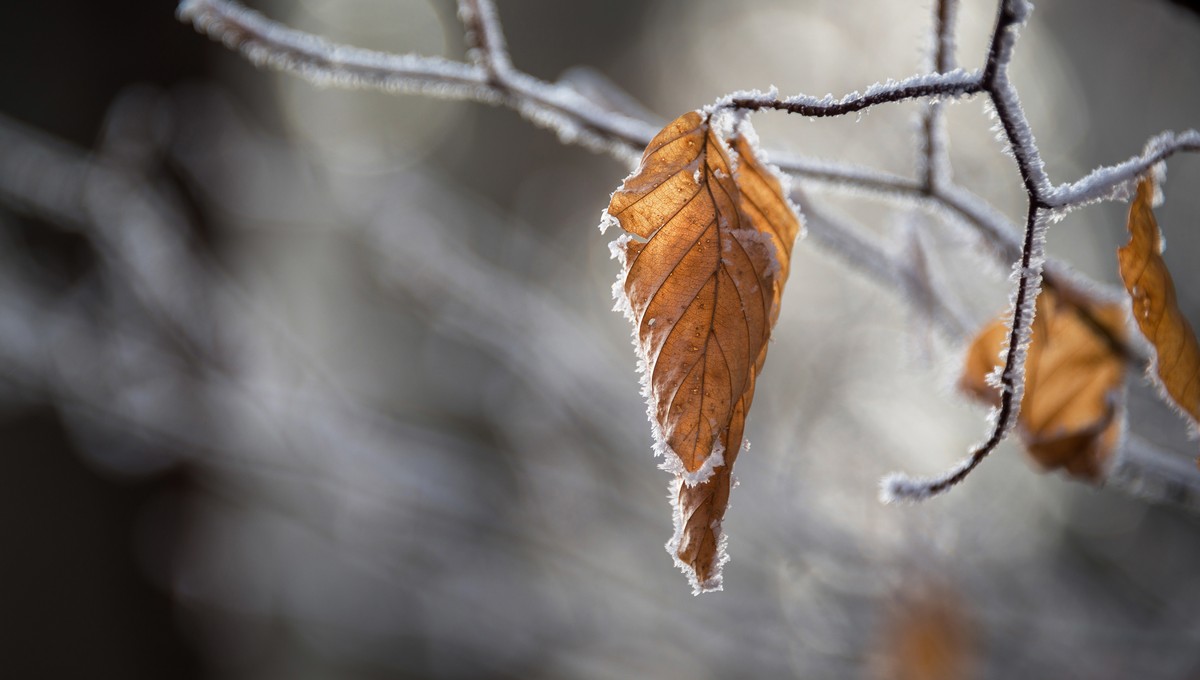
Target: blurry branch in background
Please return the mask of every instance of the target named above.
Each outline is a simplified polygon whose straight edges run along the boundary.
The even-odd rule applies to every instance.
[[[1014,267],[1015,279],[1008,346],[999,378],[1001,401],[987,441],[974,450],[968,459],[941,477],[923,481],[894,476],[885,481],[884,497],[916,499],[935,495],[958,483],[1001,442],[1017,422],[1024,382],[1024,357],[1033,322],[1034,302],[1044,284],[1084,313],[1094,301],[1119,299],[1119,292],[1089,280],[1044,254],[1044,236],[1049,224],[1068,210],[1092,203],[1125,199],[1133,182],[1176,152],[1200,150],[1199,132],[1164,133],[1150,140],[1141,155],[1096,170],[1081,179],[1055,186],[1048,176],[1007,70],[1019,32],[1032,8],[1023,0],[1002,0],[982,70],[955,69],[955,0],[939,0],[936,4],[930,72],[899,81],[888,81],[838,99],[803,95],[781,98],[774,93],[736,93],[720,99],[715,106],[748,110],[777,109],[812,117],[835,116],[890,102],[923,98],[915,180],[870,169],[776,153],[770,157],[782,170],[811,185],[861,192],[876,199],[921,208],[944,220],[965,225],[998,261]],[[341,45],[283,26],[229,0],[183,0],[178,16],[258,64],[299,75],[318,85],[367,88],[510,106],[536,125],[552,129],[564,143],[577,143],[631,162],[656,132],[656,122],[629,114],[630,107],[613,107],[566,82],[550,83],[535,78],[512,66],[496,11],[490,0],[459,0],[468,53],[468,63],[417,55],[393,55]],[[984,200],[953,183],[946,148],[941,99],[985,95],[991,104],[1028,196],[1027,220],[1019,230]],[[823,214],[797,193],[796,200],[807,208],[818,244],[887,288],[920,293],[904,297],[925,308],[941,332],[961,342],[966,329],[936,286],[918,286],[923,266],[911,261],[913,250],[892,252],[874,245],[855,225]],[[1176,455],[1159,449],[1129,433],[1106,481],[1108,485],[1144,497],[1200,509],[1200,472]]]
[[[944,115],[942,101],[932,98],[921,111],[917,174],[920,178],[922,188],[928,193],[933,194],[938,187],[950,180],[949,157],[945,142]],[[955,68],[955,23],[958,3],[948,0],[939,0],[935,5],[932,60],[930,65],[932,72],[942,74],[949,72]]]
[[[551,540],[544,529],[503,524],[464,475],[478,445],[466,434],[393,415],[360,395],[346,393],[319,359],[282,321],[189,238],[189,215],[170,185],[153,172],[165,156],[201,191],[223,196],[227,175],[179,140],[168,146],[147,122],[165,107],[157,93],[134,89],[113,104],[99,150],[92,154],[0,115],[0,201],[25,215],[73,230],[97,250],[99,265],[65,295],[45,291],[13,245],[0,239],[0,384],[57,406],[85,455],[119,474],[139,476],[187,459],[202,471],[201,494],[303,527],[387,581],[404,572],[392,561],[408,558],[397,546],[448,525],[502,538],[511,551],[527,548],[554,563],[592,572],[649,602],[657,596],[611,565],[594,561],[568,541]],[[610,450],[628,446],[620,431],[599,426],[605,406],[619,403],[619,372],[573,309],[549,291],[464,252],[436,228],[400,219],[397,202],[419,195],[449,200],[450,190],[415,176],[418,188],[398,197],[389,182],[362,187],[363,200],[340,221],[368,246],[385,291],[417,300],[443,335],[474,346],[529,383],[540,425],[568,432],[589,446]],[[215,131],[200,132],[197,146],[262,161],[266,175],[287,177],[296,163],[254,132],[245,129],[209,95],[204,120]],[[461,557],[462,542],[425,539],[421,555],[448,563]],[[639,506],[613,502],[635,522],[650,525]],[[285,199],[302,200],[301,181],[294,181]],[[396,536],[393,517],[414,528]],[[289,368],[281,374],[268,367],[280,362]],[[354,532],[339,528],[349,515]]]
[[[214,452],[238,450],[217,430],[198,422],[167,432],[154,415],[131,407],[113,391],[139,389],[137,377],[119,372],[136,365],[137,374],[176,384],[180,393],[208,394],[232,411],[261,412],[267,430],[280,433],[310,430],[319,422],[339,423],[329,437],[344,442],[364,439],[363,424],[388,418],[338,390],[314,354],[199,248],[186,242],[188,217],[171,191],[105,150],[93,155],[0,115],[0,199],[27,214],[74,229],[100,252],[102,267],[93,276],[103,300],[70,296],[56,306],[40,307],[43,297],[22,278],[20,267],[4,267],[0,289],[0,371],[5,377],[48,397],[128,425],[140,434],[213,461]],[[587,338],[584,322],[552,295],[458,250],[432,229],[405,235],[394,215],[401,214],[389,193],[378,190],[354,223],[364,225],[357,236],[371,245],[383,282],[399,291],[423,297],[463,337],[469,337],[544,388],[559,391],[546,401],[568,407],[590,401],[598,388],[614,387],[602,379],[604,357]],[[311,368],[315,385],[308,389],[265,383],[252,375],[254,357],[283,351],[299,355],[297,365]],[[108,126],[140,129],[140,121],[125,118],[147,113],[147,92],[134,93],[114,105]],[[260,404],[274,404],[286,393],[297,395],[302,412],[282,414]],[[266,158],[268,152],[257,139],[246,133],[239,142]],[[246,319],[269,331],[265,337],[228,321]],[[184,168],[200,183],[213,181],[183,158]],[[237,311],[228,318],[202,311],[205,305]],[[575,353],[591,349],[593,361],[579,362]],[[136,350],[136,364],[121,360],[120,354]],[[93,374],[92,369],[108,364],[114,375]],[[398,448],[384,436],[379,453]],[[504,300],[530,301],[529,305],[502,304]]]

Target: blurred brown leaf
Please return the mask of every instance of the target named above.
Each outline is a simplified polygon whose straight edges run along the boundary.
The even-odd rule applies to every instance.
[[[676,535],[667,547],[694,576],[697,591],[718,587],[722,558],[720,523],[727,505],[732,464],[741,446],[744,427],[789,266],[792,245],[801,228],[775,173],[758,159],[744,132],[735,133],[729,146],[713,131],[708,114],[691,112],[668,124],[649,144],[639,167],[613,195],[607,212],[629,233],[613,244],[624,266],[618,299],[628,302],[627,314],[633,322],[657,452],[664,456],[664,466],[680,477],[676,511]]]
[[[882,639],[874,654],[874,675],[882,680],[965,680],[973,675],[972,668],[977,652],[971,623],[964,611],[962,601],[955,590],[943,585],[927,585],[908,588],[906,594],[887,615]]]
[[[1070,475],[1098,482],[1119,439],[1122,413],[1120,394],[1124,387],[1125,357],[1118,344],[1124,339],[1124,311],[1116,304],[1095,305],[1086,309],[1063,302],[1051,287],[1045,288],[1038,300],[1033,335],[1027,354],[1025,392],[1018,421],[1020,437],[1033,458],[1046,470],[1064,468]],[[998,404],[998,392],[985,378],[1002,363],[999,353],[1006,346],[1009,329],[1003,317],[988,324],[976,337],[967,352],[959,387],[976,398],[989,404]]]
[[[1200,424],[1200,348],[1193,330],[1178,307],[1173,281],[1160,252],[1160,233],[1151,205],[1154,188],[1153,181],[1148,178],[1140,182],[1130,210],[1127,226],[1131,236],[1129,243],[1117,249],[1120,273],[1131,299],[1133,314],[1143,335],[1151,342],[1155,350],[1157,375],[1164,389],[1177,406],[1189,416],[1194,424]]]

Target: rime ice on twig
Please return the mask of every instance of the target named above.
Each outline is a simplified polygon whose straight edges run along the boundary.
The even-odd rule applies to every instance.
[[[511,107],[540,127],[552,128],[564,143],[575,143],[631,161],[656,130],[645,122],[599,108],[569,86],[547,83],[509,67],[498,25],[488,3],[475,4],[476,12],[467,14],[489,38],[486,66],[462,63],[438,57],[391,54],[333,43],[317,36],[286,27],[230,0],[183,0],[178,11],[179,17],[257,64],[296,74],[317,85],[375,89],[391,92],[422,94],[442,98],[471,100]]]
[[[1025,0],[1002,0],[988,55],[983,77],[983,85],[996,112],[1003,130],[1005,139],[1014,157],[1027,193],[1040,206],[1051,190],[1051,185],[1031,130],[1020,103],[1017,91],[1008,78],[1008,71],[1021,25],[1027,20],[1031,7]]]
[[[515,109],[539,126],[555,129],[563,142],[581,144],[632,162],[657,130],[657,123],[627,107],[610,108],[565,83],[545,83],[511,67],[493,5],[485,0],[462,0],[460,7],[476,63],[467,64],[436,57],[389,54],[332,43],[322,38],[283,26],[230,0],[183,0],[178,11],[180,18],[259,64],[294,73],[319,85],[370,88],[505,105]],[[740,93],[759,98],[748,100],[746,108],[789,108],[815,116],[830,116],[863,109],[876,104],[920,97],[947,98],[981,92],[988,83],[992,89],[1016,94],[999,68],[1008,62],[1017,27],[1029,13],[1028,3],[1005,0],[985,70],[922,74],[903,81],[878,84],[838,100],[800,95],[782,100],[763,101],[761,93]],[[960,189],[929,192],[922,182],[890,177],[883,173],[861,172],[830,164],[819,172],[811,160],[791,158],[774,151],[771,155],[782,170],[822,181],[842,182],[909,202],[923,194],[929,203],[941,204],[983,230],[986,239],[1004,238],[1006,220],[994,220],[995,210],[981,209],[982,200]],[[1120,176],[1108,175],[1112,168],[1102,168],[1091,174],[1083,192],[1084,180],[1049,193],[1047,183],[1038,194],[1051,208],[1110,198],[1114,183],[1125,183],[1124,168],[1136,175],[1137,162],[1122,163]],[[946,15],[937,41],[946,67],[955,41],[952,27],[954,2],[945,2]],[[1200,151],[1198,134],[1189,130],[1163,149],[1163,157],[1177,151]],[[1029,134],[1029,145],[1019,150],[1040,167],[1040,161]],[[716,105],[735,105],[735,94],[721,98]],[[1012,249],[1007,244],[994,250],[999,253]]]
[[[1119,164],[1098,168],[1074,183],[1061,185],[1045,200],[1050,206],[1058,208],[1076,207],[1092,203],[1125,197],[1138,178],[1172,155],[1179,152],[1200,152],[1200,131],[1188,130],[1181,133],[1165,132],[1149,140],[1142,155],[1133,157]]]
[[[1001,0],[983,70],[953,69],[953,0],[938,0],[933,72],[877,84],[839,99],[803,95],[781,98],[752,91],[724,96],[712,106],[750,110],[777,109],[814,117],[842,115],[890,102],[929,98],[917,181],[847,166],[773,155],[781,168],[805,178],[838,187],[866,190],[890,200],[913,204],[971,225],[998,259],[1018,262],[1010,348],[1001,378],[1010,407],[999,414],[992,436],[957,473],[964,476],[1003,436],[1018,411],[1023,377],[1023,351],[1042,274],[1068,299],[1086,300],[1112,296],[1106,289],[1053,262],[1043,267],[1042,242],[1047,221],[1055,209],[1120,198],[1129,182],[1175,152],[1200,150],[1200,133],[1165,134],[1150,141],[1144,155],[1113,166],[1100,168],[1079,181],[1052,187],[1008,71],[1019,28],[1028,18],[1032,6],[1024,0]],[[279,25],[229,0],[183,0],[179,16],[258,63],[296,73],[320,84],[366,87],[480,101],[512,107],[535,124],[555,130],[559,138],[632,161],[658,128],[643,116],[605,106],[570,86],[541,81],[511,67],[493,5],[487,0],[460,0],[460,12],[467,29],[472,64],[431,57],[392,55],[338,45]],[[938,108],[940,99],[965,97],[984,93],[997,113],[1004,141],[1015,160],[1030,201],[1030,218],[1023,241],[1000,212],[949,180]],[[865,267],[883,281],[897,265],[885,255]],[[854,259],[842,248],[842,258]]]
[[[381,89],[387,91],[421,93],[446,98],[472,99],[495,102],[499,94],[488,87],[486,69],[437,57],[392,54],[337,44],[311,34],[288,28],[234,2],[227,0],[186,0],[179,5],[178,16],[194,25],[197,30],[240,52],[255,64],[298,74],[316,84]]]
[[[1193,461],[1160,449],[1154,444],[1138,436],[1127,433],[1120,449],[1114,457],[1114,464],[1104,484],[1110,488],[1118,489],[1132,496],[1158,503],[1173,503],[1195,511],[1200,510],[1200,479]]]
[[[970,71],[958,69],[945,73],[920,74],[898,81],[889,80],[871,85],[862,93],[854,92],[835,100],[830,94],[820,98],[803,94],[783,98],[755,91],[736,92],[721,98],[714,104],[714,108],[730,108],[753,111],[764,110],[779,110],[812,117],[838,116],[863,110],[880,104],[932,97],[958,97],[979,93],[982,89],[982,73],[976,70]]]
[[[466,39],[469,46],[469,56],[473,62],[483,65],[491,73],[501,76],[511,70],[512,66],[506,47],[506,42],[497,17],[494,4],[489,0],[459,0],[459,16],[464,25]]]
[[[948,180],[949,166],[943,110],[943,103],[937,99],[931,99],[923,108],[921,113],[918,162],[918,175],[925,190],[931,192],[938,186]],[[935,5],[932,64],[932,72],[945,73],[955,68],[955,32],[954,27],[957,9],[957,0],[938,0]]]
[[[885,490],[889,499],[923,500],[945,492],[960,482],[991,453],[1016,425],[1025,388],[1025,364],[1033,329],[1037,298],[1041,290],[1047,221],[1044,214],[1031,201],[1021,259],[1014,268],[1016,287],[1011,305],[1011,317],[1007,346],[1001,351],[1002,364],[998,374],[998,386],[1000,390],[1000,405],[996,412],[991,431],[986,441],[974,449],[966,460],[940,476],[924,480],[911,479],[901,474],[892,474],[886,481]]]

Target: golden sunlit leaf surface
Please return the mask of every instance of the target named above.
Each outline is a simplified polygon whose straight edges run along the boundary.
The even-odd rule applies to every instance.
[[[1158,225],[1151,206],[1154,189],[1153,180],[1145,179],[1140,182],[1130,210],[1127,226],[1131,237],[1129,242],[1117,250],[1120,273],[1131,299],[1133,315],[1142,333],[1153,345],[1156,357],[1156,372],[1161,385],[1174,403],[1191,418],[1193,424],[1200,424],[1200,348],[1193,330],[1179,309],[1172,279],[1160,252],[1161,239]]]
[[[676,474],[676,534],[668,546],[699,592],[719,587],[723,554],[720,524],[727,506],[731,481],[730,470],[742,443],[746,415],[752,401],[757,374],[761,369],[800,222],[774,172],[756,158],[745,129],[734,134],[728,146],[712,128],[708,115],[693,111],[668,124],[648,145],[639,168],[614,192],[607,212],[627,233],[611,246],[624,266],[614,293],[632,323],[657,454],[664,456],[664,467]]]
[[[1044,288],[1038,300],[1033,335],[1027,354],[1025,391],[1018,420],[1018,433],[1031,456],[1046,470],[1061,468],[1073,476],[1099,482],[1119,441],[1126,361],[1118,344],[1124,341],[1124,313],[1119,305],[1107,304],[1090,306],[1086,317],[1080,308],[1062,302],[1051,287]],[[998,391],[987,382],[986,376],[1002,363],[999,354],[1006,345],[1009,330],[1004,319],[997,319],[985,327],[976,337],[967,351],[960,387],[969,394],[991,405],[998,402]]]

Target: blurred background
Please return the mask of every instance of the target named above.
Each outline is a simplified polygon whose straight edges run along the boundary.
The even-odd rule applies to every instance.
[[[1010,442],[953,494],[918,507],[883,507],[875,500],[878,477],[895,470],[934,474],[960,458],[984,433],[983,413],[953,392],[960,347],[941,339],[918,312],[810,244],[801,243],[758,395],[726,525],[732,555],[723,592],[696,598],[661,546],[672,533],[666,474],[655,469],[626,321],[609,309],[616,266],[595,224],[627,166],[559,141],[505,109],[412,96],[318,89],[299,79],[258,69],[174,19],[168,3],[2,3],[0,11],[0,420],[0,661],[5,677],[233,678],[1200,678],[1200,523],[1195,516],[1038,472]],[[515,66],[542,78],[621,88],[665,120],[740,88],[836,95],[925,69],[929,3],[499,0]],[[1065,181],[1134,154],[1158,131],[1200,126],[1200,14],[1183,4],[1146,0],[1040,2],[1019,44],[1013,74],[1053,180]],[[931,282],[947,290],[969,323],[981,324],[1005,306],[1007,269],[982,257],[968,233],[907,209],[813,190],[814,203],[862,223],[889,250],[926,252]],[[461,31],[449,0],[257,0],[255,9],[295,27],[366,48],[463,58]],[[811,121],[767,113],[754,119],[766,147],[913,174],[916,106],[890,106],[850,119]],[[1024,214],[1023,190],[979,100],[947,107],[955,178],[1013,218]],[[1198,322],[1200,161],[1173,159],[1160,211],[1183,311]],[[1125,205],[1108,204],[1074,212],[1051,230],[1049,251],[1097,279],[1116,284],[1113,249],[1124,240]],[[995,3],[966,2],[959,13],[959,61],[979,66]],[[1132,426],[1187,451],[1183,424],[1171,417]]]

